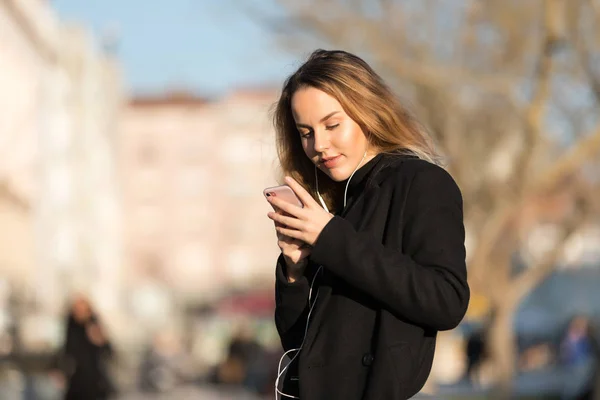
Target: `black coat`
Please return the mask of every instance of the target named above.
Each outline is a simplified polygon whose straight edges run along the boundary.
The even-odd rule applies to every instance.
[[[107,372],[107,362],[112,354],[112,348],[109,342],[99,346],[91,342],[86,332],[86,325],[77,322],[73,317],[69,315],[67,325],[66,338],[63,356],[68,378],[67,390],[64,399],[69,400],[81,400],[86,399],[94,400],[107,399],[115,391]],[[94,315],[88,323],[98,323]]]
[[[312,250],[305,276],[293,283],[287,283],[284,259],[279,257],[276,270],[276,300],[275,321],[284,349],[298,348],[302,344],[309,307],[308,302],[310,281],[320,265],[324,266],[314,283],[313,300],[317,290],[316,302],[300,354],[287,371],[283,386],[283,393],[297,395],[303,400],[405,399],[413,396],[422,388],[431,370],[437,331],[455,328],[465,315],[469,300],[465,259],[463,214],[461,193],[451,176],[442,168],[414,157],[378,155],[356,172],[348,186],[348,206],[325,226]]]

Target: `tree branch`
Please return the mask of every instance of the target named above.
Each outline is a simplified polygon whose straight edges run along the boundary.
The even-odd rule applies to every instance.
[[[386,65],[390,72],[402,79],[415,84],[438,87],[442,85],[446,87],[460,85],[471,86],[507,96],[515,86],[518,77],[496,71],[490,74],[478,73],[459,66],[435,64],[400,56],[397,42],[392,42],[386,34],[386,29],[382,28],[382,21],[368,19],[339,3],[335,4],[336,18],[330,18],[320,17],[321,13],[315,13],[313,9],[303,12],[296,10],[291,10],[283,22],[276,26],[281,27],[293,27],[287,33],[294,35],[301,31],[323,38],[335,45],[348,47],[348,37],[342,27],[351,27],[352,31],[361,31],[364,38],[369,38],[368,43],[361,44],[361,48],[368,49],[381,65]],[[293,7],[285,1],[280,1],[282,6],[288,8]],[[286,33],[278,30],[276,33]]]
[[[532,184],[528,194],[537,193],[551,190],[557,183],[562,181],[567,177],[574,174],[584,163],[600,153],[600,123],[596,128],[594,132],[580,139],[573,148],[556,161],[553,165],[542,173]]]
[[[573,216],[563,224],[563,229],[561,234],[557,241],[557,245],[552,248],[538,263],[529,267],[525,272],[521,273],[509,287],[511,294],[509,297],[515,296],[517,303],[521,300],[534,288],[554,270],[559,259],[571,239],[589,219],[591,212],[589,205],[589,201],[585,198],[586,194],[580,194],[576,197],[575,211]]]
[[[543,32],[534,80],[534,92],[532,100],[526,110],[525,117],[526,126],[524,138],[524,145],[519,157],[517,158],[515,172],[513,179],[515,186],[515,192],[518,197],[522,196],[531,178],[533,161],[542,136],[546,107],[551,98],[551,79],[554,67],[554,54],[555,44],[560,34],[559,21],[557,17],[560,13],[558,0],[545,0],[543,14],[544,12]]]
[[[3,198],[20,209],[24,211],[29,211],[31,208],[31,204],[27,201],[21,196],[16,193],[5,180],[0,183],[0,198]]]
[[[578,171],[585,162],[600,153],[600,124],[594,133],[580,140],[574,148],[557,161],[536,180],[538,181],[528,187],[525,194],[516,202],[508,198],[503,199],[501,204],[495,210],[487,221],[479,235],[479,242],[472,260],[471,265],[474,273],[473,278],[476,283],[485,278],[478,275],[484,274],[487,261],[495,246],[501,241],[501,237],[506,234],[512,220],[517,217],[528,200],[536,195],[553,190],[568,177]]]
[[[577,29],[574,31],[578,34],[574,37],[575,48],[582,68],[590,84],[591,90],[595,98],[596,103],[600,104],[600,77],[596,76],[594,69],[593,71],[590,53],[587,43],[588,38],[586,34],[581,35]],[[600,6],[595,3],[594,0],[588,0],[587,2],[589,5],[596,23],[594,26],[598,26],[600,22]],[[596,38],[600,32],[594,32]]]

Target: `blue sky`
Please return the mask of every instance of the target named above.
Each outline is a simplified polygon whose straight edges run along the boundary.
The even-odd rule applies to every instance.
[[[123,65],[127,85],[132,91],[140,93],[162,92],[169,89],[186,89],[202,95],[218,94],[240,86],[280,85],[285,76],[289,75],[299,63],[299,59],[283,52],[273,37],[231,5],[237,0],[154,0],[150,1],[136,0],[53,0],[51,3],[63,21],[75,20],[83,23],[98,37],[115,26],[120,38],[117,54]],[[274,0],[263,0],[264,5]]]

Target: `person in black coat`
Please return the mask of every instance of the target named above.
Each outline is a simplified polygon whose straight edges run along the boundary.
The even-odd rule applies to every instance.
[[[276,266],[276,300],[275,323],[289,362],[282,365],[278,374],[276,397],[313,400],[406,399],[420,391],[429,375],[433,359],[437,332],[455,328],[465,315],[470,297],[466,271],[462,196],[457,184],[442,167],[426,133],[395,97],[380,77],[359,57],[343,51],[317,50],[285,83],[274,113],[279,158],[286,182],[303,203],[303,208],[276,197],[266,197],[275,210],[267,215],[274,221],[281,253]]]
[[[106,400],[115,392],[107,371],[107,362],[113,354],[112,347],[97,316],[94,312],[88,299],[79,295],[73,302],[67,317],[66,337],[61,356],[62,369],[67,379],[67,387],[64,400]]]

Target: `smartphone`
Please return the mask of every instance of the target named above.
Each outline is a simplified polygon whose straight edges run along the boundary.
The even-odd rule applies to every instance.
[[[303,204],[292,189],[287,185],[279,185],[281,186],[272,187],[264,189],[263,193],[265,197],[278,197],[291,204],[293,204],[303,208]]]

